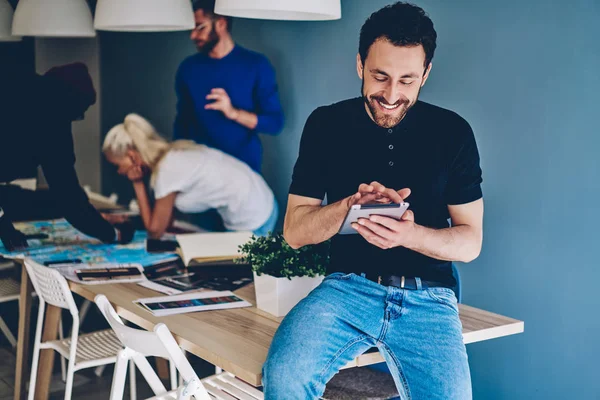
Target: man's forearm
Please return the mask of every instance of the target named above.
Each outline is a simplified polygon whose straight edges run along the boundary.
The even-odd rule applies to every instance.
[[[251,129],[255,129],[258,123],[258,118],[257,114],[247,111],[240,109],[236,109],[231,118],[231,119],[241,125],[247,128]]]
[[[443,229],[432,229],[419,225],[415,225],[414,234],[405,247],[425,255],[439,260],[469,262],[478,257],[481,249],[482,235],[475,229],[467,225],[456,226]]]
[[[290,246],[294,248],[298,248],[307,245],[320,243],[329,239],[338,232],[345,217],[348,211],[348,199],[344,199],[335,203],[325,206],[320,206],[300,205],[287,212],[284,227],[284,237]]]

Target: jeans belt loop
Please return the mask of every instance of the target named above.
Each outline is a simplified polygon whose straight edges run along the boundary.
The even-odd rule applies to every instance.
[[[421,279],[419,277],[415,277],[416,287],[417,290],[421,290],[423,289]]]
[[[400,288],[404,288],[405,284],[405,276],[403,276],[402,275],[401,280]]]

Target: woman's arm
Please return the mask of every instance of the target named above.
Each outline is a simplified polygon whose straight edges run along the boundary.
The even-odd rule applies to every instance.
[[[156,200],[153,211],[150,205],[148,194],[143,180],[138,180],[133,182],[134,189],[138,203],[142,220],[150,238],[160,238],[165,232],[171,223],[174,204],[177,193],[171,193],[166,196]]]

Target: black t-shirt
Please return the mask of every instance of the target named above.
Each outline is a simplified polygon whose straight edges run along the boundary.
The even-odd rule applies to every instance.
[[[467,122],[454,112],[419,101],[408,112],[401,122],[389,130],[375,124],[368,115],[362,98],[355,98],[316,109],[308,118],[302,136],[299,153],[289,193],[322,200],[326,194],[328,203],[333,203],[356,193],[360,184],[375,181],[395,190],[410,188],[412,192],[407,199],[417,224],[436,229],[449,227],[448,206],[468,203],[482,198],[481,184],[482,180],[477,147],[472,130]],[[328,272],[390,274],[446,283],[454,286],[451,263],[431,258],[403,247],[384,250],[369,243],[359,234],[349,235],[336,235],[332,238],[331,263]]]

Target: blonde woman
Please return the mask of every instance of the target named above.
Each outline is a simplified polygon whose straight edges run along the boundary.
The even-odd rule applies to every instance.
[[[174,207],[184,213],[199,213],[215,208],[220,215],[227,230],[236,231],[245,230],[252,231],[257,235],[264,235],[274,229],[278,216],[278,207],[272,191],[262,177],[241,161],[218,150],[189,141],[181,140],[170,143],[161,137],[147,120],[137,114],[128,114],[123,123],[114,127],[108,132],[103,145],[103,151],[109,162],[118,167],[118,173],[129,178],[133,184],[144,225],[152,238],[160,238],[171,223]],[[143,179],[146,174],[151,174],[150,184],[154,192],[155,201],[154,208],[151,207],[147,191]]]

